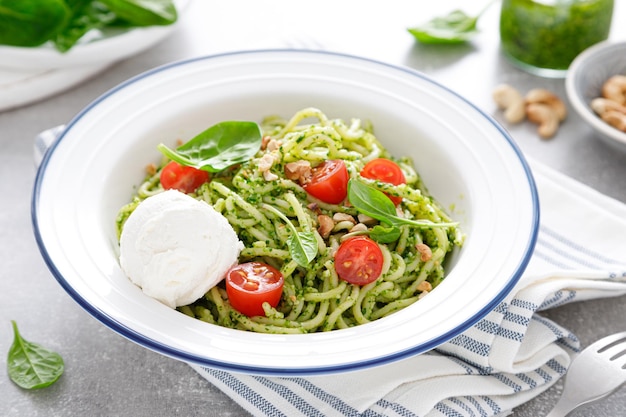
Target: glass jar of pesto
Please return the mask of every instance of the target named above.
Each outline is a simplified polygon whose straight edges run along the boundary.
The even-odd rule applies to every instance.
[[[550,77],[564,77],[567,69],[575,57],[586,48],[607,38],[610,30],[613,11],[613,0],[502,0],[500,20],[500,34],[502,51],[516,65],[534,74]]]

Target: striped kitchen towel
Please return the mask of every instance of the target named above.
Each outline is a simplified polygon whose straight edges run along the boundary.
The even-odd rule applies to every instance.
[[[575,301],[626,295],[626,206],[538,163],[531,163],[538,187],[541,207],[541,220],[538,241],[531,261],[520,282],[505,300],[472,328],[432,351],[393,363],[365,370],[328,376],[296,377],[268,377],[237,374],[191,365],[204,377],[255,416],[500,416],[509,414],[513,408],[531,399],[551,386],[565,373],[574,354],[579,351],[580,344],[575,335],[557,324],[541,316],[540,311]]]

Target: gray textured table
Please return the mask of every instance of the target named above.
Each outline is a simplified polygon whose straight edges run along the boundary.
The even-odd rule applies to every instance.
[[[66,374],[54,385],[44,390],[29,392],[20,389],[9,380],[5,371],[0,372],[0,416],[193,416],[239,416],[247,413],[184,364],[144,349],[110,331],[82,310],[55,281],[42,260],[33,237],[30,216],[30,199],[35,170],[33,162],[33,139],[39,131],[64,123],[99,95],[127,78],[158,65],[184,58],[233,50],[281,47],[327,49],[374,58],[417,69],[465,96],[487,112],[501,119],[491,100],[491,91],[498,83],[507,82],[525,91],[533,87],[546,87],[565,97],[563,80],[538,78],[515,69],[500,55],[498,35],[498,6],[494,5],[478,23],[482,33],[469,45],[444,48],[416,45],[404,28],[461,5],[468,13],[478,10],[484,2],[443,1],[428,5],[420,1],[381,2],[348,0],[337,2],[322,0],[309,5],[284,0],[209,2],[205,0],[195,0],[182,18],[178,30],[166,40],[150,50],[114,65],[103,73],[71,90],[30,106],[0,113],[0,345],[1,367],[6,370],[6,354],[13,338],[9,320],[16,319],[25,338],[44,344],[61,353],[66,361]],[[626,154],[616,152],[597,140],[577,116],[570,112],[570,117],[553,140],[543,141],[536,136],[534,126],[527,124],[510,128],[511,133],[526,154],[614,198],[626,202]],[[625,330],[626,297],[570,304],[544,314],[574,332],[585,346],[604,335]],[[608,399],[576,412],[574,416],[626,416],[626,386]],[[562,380],[541,396],[515,410],[515,416],[525,417],[546,415],[562,389]],[[626,39],[626,3],[617,1],[611,39]]]

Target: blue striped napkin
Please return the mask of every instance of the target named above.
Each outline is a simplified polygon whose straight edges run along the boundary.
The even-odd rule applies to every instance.
[[[540,311],[572,302],[626,294],[626,206],[538,163],[531,163],[539,191],[541,210],[541,221],[538,241],[531,261],[522,279],[507,298],[475,326],[434,350],[408,359],[375,368],[343,374],[302,378],[294,377],[266,377],[237,374],[191,365],[195,370],[255,416],[449,416],[495,416],[508,414],[512,409],[536,396],[554,384],[566,371],[573,357],[581,347],[575,335],[557,324],[541,316]]]

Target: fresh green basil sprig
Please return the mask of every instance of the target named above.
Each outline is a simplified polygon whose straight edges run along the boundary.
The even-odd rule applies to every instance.
[[[285,215],[275,208],[267,204],[263,204],[262,207],[280,217],[288,226],[292,232],[287,241],[291,256],[300,266],[305,267],[317,256],[318,250],[318,245],[313,232],[309,231],[298,231],[290,220]]]
[[[348,198],[350,202],[359,212],[375,219],[384,224],[376,225],[369,233],[370,237],[375,240],[382,243],[389,243],[398,239],[400,235],[400,226],[405,225],[422,228],[445,227],[454,227],[458,225],[457,223],[450,223],[446,222],[436,223],[426,220],[414,220],[401,217],[397,214],[395,205],[384,193],[371,186],[353,178],[348,181]]]
[[[15,321],[11,321],[14,333],[14,341],[9,351],[7,360],[8,372],[10,379],[19,386],[25,389],[37,389],[46,387],[57,381],[64,371],[64,362],[61,356],[57,353],[49,350],[35,343],[30,342],[24,339],[20,334],[17,325]]]
[[[23,47],[37,47],[49,41],[61,52],[68,52],[87,32],[113,26],[125,28],[172,24],[177,21],[178,15],[173,0],[18,0],[0,0],[0,44]]]
[[[225,121],[212,126],[199,134],[184,144],[173,150],[162,144],[158,145],[158,149],[166,156],[182,165],[189,166],[210,172],[219,172],[231,166],[248,161],[257,153],[260,148],[262,140],[262,134],[259,126],[256,122],[240,121]]]

